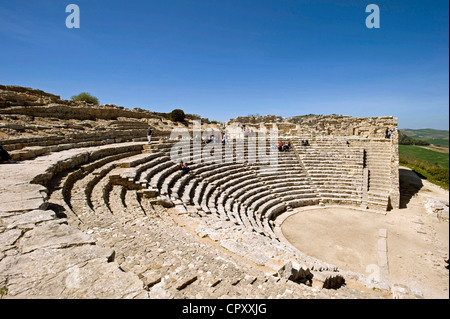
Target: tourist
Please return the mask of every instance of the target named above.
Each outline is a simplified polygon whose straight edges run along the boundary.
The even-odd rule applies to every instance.
[[[3,163],[3,162],[10,163],[15,163],[15,161],[13,161],[9,153],[0,145],[0,162]]]
[[[249,128],[247,127],[245,127],[244,132],[244,136],[247,137],[249,136]]]
[[[190,168],[189,168],[187,163],[183,163],[183,160],[182,162],[181,160],[180,165],[181,170],[182,170],[187,173],[189,172]]]
[[[310,146],[309,141],[310,140],[306,140],[305,142],[305,146]]]
[[[281,142],[279,142],[278,149],[280,152],[283,150],[283,143]]]
[[[148,144],[152,143],[151,142],[152,136],[152,130],[149,126],[147,133]]]
[[[385,138],[388,139],[392,136],[391,135],[392,131],[388,128],[386,128],[385,134]]]
[[[228,137],[225,133],[222,138],[222,143],[224,146],[227,142]]]

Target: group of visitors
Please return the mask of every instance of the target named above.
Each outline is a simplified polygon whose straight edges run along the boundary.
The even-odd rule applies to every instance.
[[[385,135],[385,137],[386,139],[390,139],[394,131],[394,129],[392,129],[386,128]]]
[[[301,146],[310,146],[309,141],[310,140],[302,140],[301,142]]]
[[[253,131],[254,130],[245,125],[242,125],[241,130],[242,128],[242,134],[243,132],[244,136],[251,137],[255,136],[255,132]]]
[[[180,161],[180,169],[186,173],[188,173],[190,169],[187,163],[185,163],[182,161]]]
[[[213,143],[217,143],[219,140],[219,138],[214,135],[210,135],[210,137],[205,140],[204,141],[205,144]]]
[[[201,140],[202,142],[202,144],[217,143],[222,143],[224,146],[227,142],[228,144],[228,137],[225,133],[222,137],[214,135],[210,135],[210,137],[205,139],[204,138],[200,139],[195,139],[194,137],[194,140]]]
[[[276,144],[272,144],[271,147],[272,149],[279,148],[277,149],[281,152],[289,152],[292,148],[291,144],[290,142],[286,143],[282,142],[279,142],[277,147]],[[301,142],[301,146],[310,146],[309,141],[307,140],[302,140]]]
[[[279,142],[278,146],[278,150],[281,152],[289,152],[291,149],[291,145],[289,141],[287,144],[286,144],[282,142]]]
[[[0,163],[14,163],[16,162],[12,160],[12,158],[8,152],[0,145]]]

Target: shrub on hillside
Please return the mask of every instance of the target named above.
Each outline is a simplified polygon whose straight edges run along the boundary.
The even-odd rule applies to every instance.
[[[422,140],[412,138],[399,131],[399,144],[402,145],[416,145],[427,146],[431,144],[427,142]]]
[[[169,115],[169,119],[174,122],[183,122],[185,119],[185,114],[183,110],[179,109],[174,109]]]
[[[83,101],[92,104],[99,105],[99,101],[97,97],[95,97],[90,94],[86,92],[85,92],[80,93],[80,94],[72,96],[71,99],[74,101]]]

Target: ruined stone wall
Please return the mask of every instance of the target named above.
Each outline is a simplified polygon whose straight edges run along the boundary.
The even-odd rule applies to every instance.
[[[370,117],[366,118],[334,115],[318,115],[316,116],[309,116],[279,119],[280,117],[271,116],[263,117],[241,117],[230,120],[227,124],[230,126],[240,126],[245,125],[254,129],[258,129],[262,125],[268,129],[273,128],[275,124],[281,136],[299,136],[303,137],[326,136],[352,136],[376,138],[384,138],[386,129],[397,129],[397,119],[390,116],[382,117]]]
[[[200,116],[193,114],[186,114],[186,123],[177,123],[169,120],[169,113],[154,112],[138,108],[129,109],[111,104],[101,105],[95,105],[84,102],[63,100],[58,96],[34,89],[15,86],[8,86],[0,85],[0,142],[7,151],[19,150],[25,147],[46,146],[71,143],[81,143],[97,141],[129,141],[137,139],[145,140],[148,127],[152,128],[155,137],[168,137],[173,128],[184,127],[194,120],[201,120]],[[210,122],[206,119],[202,119],[206,123]]]
[[[398,129],[393,134],[391,138],[391,183],[390,195],[391,203],[393,208],[400,208],[400,188],[399,165],[399,142]]]
[[[16,86],[8,86],[0,85],[0,108],[12,106],[33,106],[42,105],[59,102],[61,101],[59,96],[51,94],[38,90]]]
[[[10,114],[30,116],[51,117],[61,119],[90,120],[96,120],[100,119],[109,120],[115,120],[120,117],[136,119],[156,119],[167,120],[169,113],[153,112],[139,108],[130,109],[112,104],[107,104],[99,106],[80,101],[63,100],[58,96],[39,90],[16,86],[10,86],[0,85],[0,114]],[[186,114],[186,119],[191,120],[200,120],[200,116],[193,114]]]

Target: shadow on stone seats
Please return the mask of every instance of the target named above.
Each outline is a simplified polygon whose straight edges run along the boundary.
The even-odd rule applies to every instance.
[[[49,203],[48,207],[47,208],[48,210],[52,210],[54,211],[57,218],[67,218],[67,216],[65,213],[65,208],[62,206],[58,204],[53,203]]]
[[[414,171],[407,169],[401,168],[399,169],[400,191],[400,208],[407,208],[407,206],[413,196],[418,193],[423,186],[422,180],[426,178],[418,173]]]

